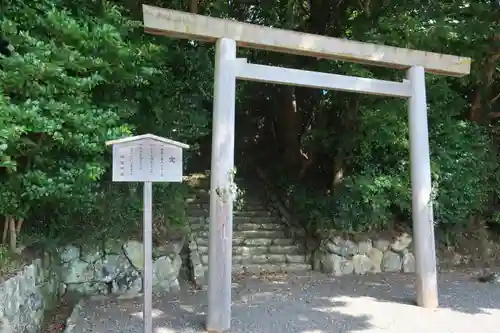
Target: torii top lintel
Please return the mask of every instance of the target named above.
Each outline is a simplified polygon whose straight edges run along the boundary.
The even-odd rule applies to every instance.
[[[236,21],[216,18],[178,11],[143,5],[143,17],[145,31],[152,34],[164,35],[172,37],[213,42],[220,38],[229,38],[235,40],[238,46],[335,60],[339,60],[393,68],[404,69],[414,66],[421,66],[425,68],[426,72],[450,76],[463,76],[470,73],[471,58],[435,53],[348,40],[268,27]]]

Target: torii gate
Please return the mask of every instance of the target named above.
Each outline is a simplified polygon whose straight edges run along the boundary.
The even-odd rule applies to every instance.
[[[222,332],[230,328],[231,314],[232,225],[233,203],[231,191],[232,175],[234,164],[235,112],[235,93],[236,79],[363,93],[409,98],[409,118],[413,229],[416,260],[416,281],[417,305],[428,308],[438,308],[437,274],[431,186],[426,97],[425,72],[450,76],[463,76],[469,74],[471,59],[467,58],[366,43],[273,28],[143,5],[143,15],[145,31],[152,34],[210,42],[216,42],[212,152],[210,198],[208,312],[206,327],[208,332]],[[236,46],[336,60],[340,60],[407,70],[407,80],[397,82],[251,64],[244,59],[236,58]]]

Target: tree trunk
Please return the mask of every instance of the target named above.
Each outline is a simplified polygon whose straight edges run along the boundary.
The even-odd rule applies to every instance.
[[[17,220],[16,226],[16,230],[17,234],[19,234],[21,230],[24,220],[24,219],[21,218]]]
[[[198,0],[190,0],[189,9],[190,12],[193,13],[198,14]]]
[[[500,50],[494,49],[486,60],[482,69],[482,73],[475,92],[470,113],[470,119],[474,122],[479,122],[485,119],[484,107],[491,104],[496,98],[495,96],[491,101],[485,103],[485,97],[488,97],[491,93],[492,88],[495,78],[497,63],[500,59]],[[498,35],[493,38],[493,42],[496,42],[500,41],[500,35]],[[488,118],[497,118],[493,113],[488,115]]]
[[[279,114],[281,115],[278,119],[278,126],[284,152],[286,163],[290,165],[293,169],[297,171],[301,169],[301,156],[302,158],[300,142],[300,122],[295,97],[295,87],[285,86],[280,89],[281,91],[282,102]]]
[[[338,149],[337,153],[333,162],[333,172],[332,189],[334,190],[341,185],[348,170],[345,169],[349,167],[352,160],[352,155],[355,148],[355,143],[353,140],[353,133],[356,133],[358,124],[359,108],[359,96],[353,96],[345,102],[345,112],[340,117],[339,121],[341,121],[341,128],[337,130],[339,135],[343,138],[342,143],[337,149]]]
[[[491,95],[496,73],[497,63],[500,59],[500,51],[497,47],[493,47],[489,55],[486,59],[483,66],[482,71],[476,86],[470,112],[470,120],[477,123],[489,120],[497,117],[495,112],[486,112],[486,108],[490,106],[496,101],[497,97],[491,98]],[[488,268],[491,260],[487,226],[479,214],[475,214],[471,219],[470,223],[477,236],[479,243],[479,250],[481,259]],[[495,35],[492,39],[492,45],[500,41],[500,35]]]
[[[4,221],[4,225],[2,237],[2,244],[8,244],[10,250],[16,253],[18,248],[17,239],[23,225],[24,219],[16,219],[11,216],[6,216]]]
[[[7,242],[7,237],[9,229],[10,223],[10,218],[9,216],[5,216],[4,223],[4,229],[2,235],[2,244],[6,244]]]
[[[17,248],[17,232],[16,223],[15,219],[11,217],[9,221],[10,221],[10,225],[9,242],[10,251],[15,252]]]

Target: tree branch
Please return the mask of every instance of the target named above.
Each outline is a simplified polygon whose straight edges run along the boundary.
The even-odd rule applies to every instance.
[[[499,93],[490,101],[490,105],[491,105],[497,101],[500,97],[500,93]]]
[[[500,112],[491,112],[488,114],[488,118],[491,119],[495,119],[500,118]]]

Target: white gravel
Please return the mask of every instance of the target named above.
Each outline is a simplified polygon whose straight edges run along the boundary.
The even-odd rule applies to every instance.
[[[414,306],[414,284],[412,275],[394,274],[367,275],[360,277],[331,278],[319,273],[310,273],[302,276],[255,278],[246,278],[236,281],[233,293],[232,332],[273,333],[331,333],[352,332],[375,333],[381,332],[402,333],[498,333],[500,322],[500,284],[485,284],[474,281],[468,274],[454,273],[441,274],[439,278],[441,309],[429,310]],[[131,300],[119,300],[107,298],[84,301],[76,319],[73,333],[107,332],[136,333],[143,332],[141,299]],[[206,292],[192,290],[186,285],[179,294],[156,297],[154,301],[154,333],[202,333],[206,314]]]

